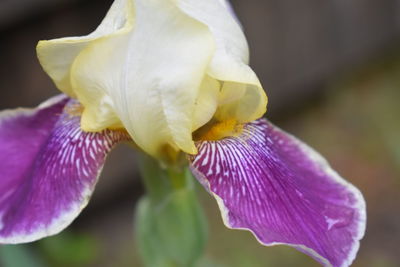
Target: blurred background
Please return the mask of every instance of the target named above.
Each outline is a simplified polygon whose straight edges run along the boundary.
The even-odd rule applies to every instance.
[[[363,192],[368,205],[368,218],[367,231],[358,256],[353,266],[364,267],[395,267],[400,265],[400,48],[400,0],[234,0],[232,3],[242,23],[250,45],[252,67],[259,76],[269,96],[269,109],[267,117],[282,128],[301,138],[324,155],[334,168]],[[29,245],[0,247],[0,266],[12,267],[27,266],[111,266],[141,266],[135,247],[132,222],[135,203],[144,192],[135,165],[135,152],[129,148],[121,146],[111,154],[91,202],[75,222],[61,234]],[[111,4],[112,0],[0,0],[0,110],[20,106],[35,106],[49,97],[58,93],[50,80],[42,70],[36,58],[35,47],[38,40],[77,35],[85,35],[95,29]],[[266,248],[259,245],[249,233],[225,229],[215,202],[202,190],[198,190],[209,219],[210,234],[204,266],[254,267],[297,266],[318,266],[312,260],[293,249],[285,247]]]

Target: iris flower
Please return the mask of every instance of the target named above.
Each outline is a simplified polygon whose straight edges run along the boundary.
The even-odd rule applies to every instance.
[[[124,142],[134,143],[136,148],[166,164],[174,164],[181,155],[186,155],[186,161],[195,177],[217,201],[225,225],[230,228],[251,231],[261,244],[268,246],[283,244],[291,246],[309,255],[325,266],[349,266],[355,257],[365,230],[366,217],[364,200],[359,190],[339,176],[317,152],[299,140],[281,130],[262,117],[266,110],[267,98],[259,80],[248,64],[248,46],[243,32],[228,3],[223,0],[115,0],[103,21],[93,33],[82,37],[70,37],[39,42],[37,52],[40,63],[62,93],[45,102],[36,108],[4,111],[0,113],[0,244],[30,242],[59,232],[70,224],[86,205],[94,189],[106,156],[117,143]]]

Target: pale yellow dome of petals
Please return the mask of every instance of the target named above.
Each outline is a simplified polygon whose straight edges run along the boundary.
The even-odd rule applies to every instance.
[[[79,100],[84,107],[81,124],[84,131],[99,131],[105,128],[125,128],[139,147],[151,155],[158,157],[166,146],[192,154],[197,153],[191,133],[212,119],[223,120],[234,119],[239,122],[249,122],[262,116],[266,110],[267,98],[255,74],[248,65],[248,48],[244,34],[224,1],[218,0],[116,0],[100,25],[93,33],[82,37],[71,37],[39,42],[37,49],[39,59],[43,67],[61,91]]]

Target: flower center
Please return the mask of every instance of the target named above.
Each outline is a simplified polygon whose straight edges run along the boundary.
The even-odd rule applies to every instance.
[[[84,110],[84,107],[79,102],[75,100],[71,100],[65,107],[65,111],[68,115],[72,117],[81,116]]]
[[[217,121],[213,120],[202,127],[194,133],[194,141],[213,141],[220,140],[227,137],[238,136],[242,131],[243,125],[239,123],[234,119],[231,119],[223,121]]]

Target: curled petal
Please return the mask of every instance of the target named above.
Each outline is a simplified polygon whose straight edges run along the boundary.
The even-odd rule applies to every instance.
[[[86,205],[93,190],[107,154],[115,144],[128,138],[126,134],[122,132],[106,130],[100,133],[85,133],[81,131],[78,114],[80,106],[76,102],[62,95],[53,98],[35,109],[22,109],[0,112],[0,243],[20,243],[33,241],[57,233],[69,225]]]
[[[39,59],[45,70],[61,90],[72,97],[77,98],[84,107],[81,124],[85,131],[98,131],[108,128],[125,127],[138,146],[151,155],[162,159],[164,151],[179,150],[192,154],[197,153],[192,137],[192,132],[207,123],[213,117],[219,120],[235,119],[240,122],[248,122],[260,117],[265,112],[267,98],[255,74],[248,65],[248,47],[245,37],[226,0],[182,0],[178,1],[166,0],[115,0],[110,10],[98,29],[88,36],[64,38],[40,42],[37,48]]]
[[[43,68],[50,76],[59,89],[71,97],[76,97],[76,95],[70,81],[70,70],[75,58],[90,44],[105,36],[112,34],[117,36],[123,30],[124,26],[129,25],[132,21],[132,17],[127,13],[129,1],[121,0],[115,0],[104,19],[95,31],[86,36],[76,37],[69,37],[40,41],[37,46],[37,56]]]
[[[259,118],[266,112],[267,98],[265,93],[256,75],[248,65],[249,61],[249,51],[247,42],[245,36],[229,2],[224,0],[215,1],[215,0],[181,0],[176,3],[181,10],[193,18],[205,24],[212,34],[215,44],[215,50],[207,70],[207,74],[216,79],[222,83],[221,94],[219,97],[219,107],[216,114],[216,119],[223,120],[234,119],[240,122],[249,122]]]
[[[190,153],[197,153],[192,138],[192,128],[198,124],[193,122],[195,104],[203,78],[214,49],[213,39],[206,26],[180,11],[172,1],[156,0],[116,0],[100,27],[102,30],[84,37],[63,38],[39,43],[38,48],[39,58],[47,73],[57,82],[58,68],[53,68],[53,62],[62,62],[67,68],[63,73],[67,74],[72,92],[85,108],[82,117],[82,129],[89,131],[96,131],[115,126],[123,126],[130,134],[137,145],[153,156],[160,156],[167,144],[176,150],[180,149]],[[49,55],[56,48],[57,55]],[[76,53],[78,44],[81,49]],[[65,58],[64,54],[73,56]],[[66,91],[56,83],[61,90]],[[79,44],[85,42],[84,47]]]
[[[226,226],[235,229],[243,229],[251,231],[261,243],[268,246],[279,244],[289,245],[311,256],[325,266],[343,267],[351,264],[355,257],[359,247],[359,241],[364,235],[366,219],[365,202],[359,190],[341,178],[320,155],[302,142],[280,130],[262,118],[261,120],[245,125],[240,136],[227,138],[217,141],[202,141],[197,143],[199,154],[190,158],[192,171],[198,179],[217,200]]]

